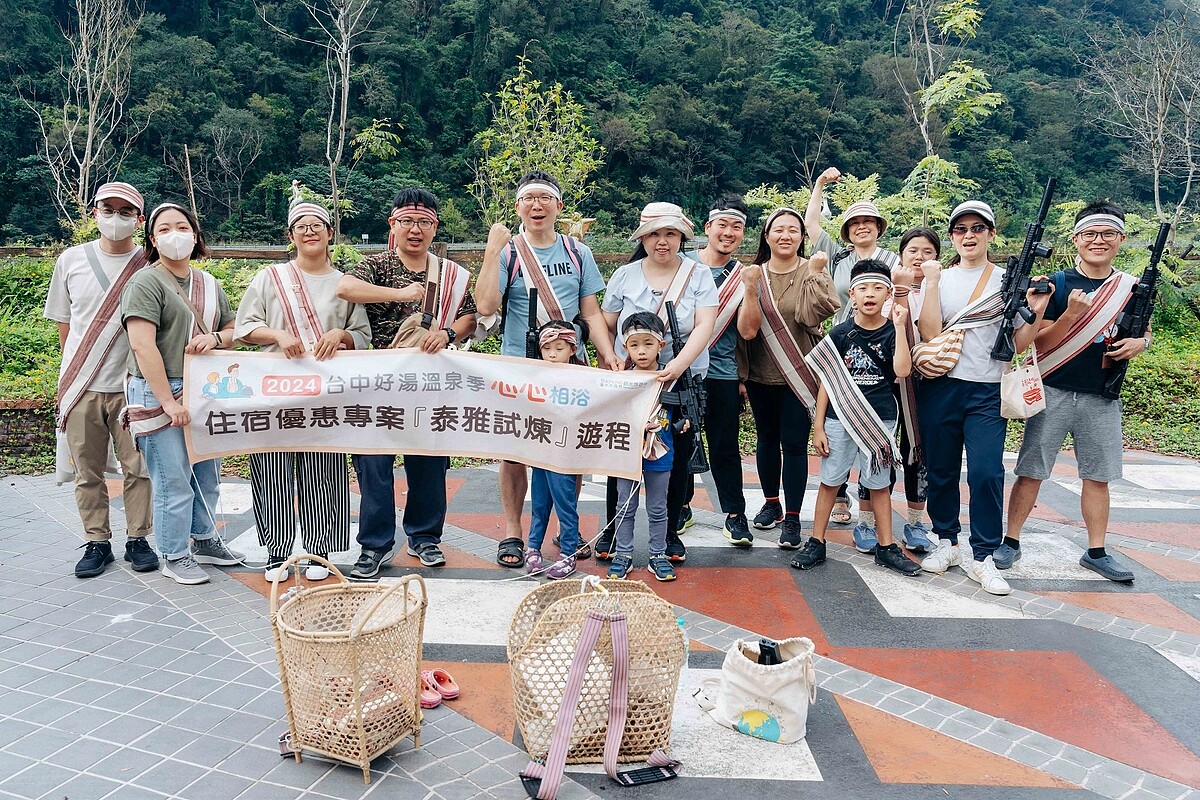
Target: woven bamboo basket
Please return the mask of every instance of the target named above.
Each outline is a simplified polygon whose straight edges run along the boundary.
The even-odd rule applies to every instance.
[[[305,587],[278,606],[278,581],[271,586],[270,610],[284,699],[295,758],[299,762],[304,750],[356,765],[362,769],[365,783],[370,783],[370,762],[411,734],[416,748],[420,742],[419,673],[427,595],[423,579],[411,574],[392,586],[350,583],[332,563],[312,555],[299,554],[286,563],[294,570],[302,559],[323,563],[339,581],[334,585]]]
[[[569,669],[577,647],[587,611],[595,607],[608,613],[625,612],[629,633],[628,714],[617,761],[623,763],[643,761],[654,751],[669,749],[674,702],[685,655],[684,644],[673,607],[639,581],[601,580],[592,585],[575,581],[552,581],[530,593],[518,608],[510,627],[507,649],[517,720],[526,749],[533,760],[544,760],[548,753]],[[572,731],[567,764],[602,763],[609,715],[612,678],[612,640],[608,627],[602,632],[586,672]]]

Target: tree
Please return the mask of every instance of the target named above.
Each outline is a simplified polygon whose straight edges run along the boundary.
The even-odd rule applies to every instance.
[[[325,70],[329,89],[330,106],[327,117],[325,150],[333,201],[332,219],[335,237],[340,236],[342,206],[338,182],[338,170],[343,162],[348,137],[348,117],[351,85],[353,76],[352,61],[354,51],[371,43],[363,38],[369,30],[379,9],[377,0],[329,0],[323,3],[316,0],[299,0],[323,35],[321,39],[309,39],[279,27],[268,19],[266,5],[259,8],[263,21],[280,35],[293,40],[313,45],[323,50]]]
[[[68,56],[57,69],[61,80],[61,102],[52,107],[27,98],[26,103],[36,116],[41,136],[40,154],[53,180],[53,201],[65,225],[69,226],[86,216],[89,194],[98,176],[107,176],[119,169],[138,135],[146,129],[152,106],[140,122],[129,124],[125,114],[130,92],[130,52],[142,15],[141,7],[133,7],[125,0],[72,0],[76,25],[61,30],[68,43]]]
[[[469,186],[486,224],[501,221],[511,222],[513,213],[512,192],[519,177],[533,169],[542,169],[554,176],[559,183],[568,206],[578,204],[590,190],[588,178],[601,164],[602,148],[583,119],[583,106],[558,83],[544,89],[541,82],[532,77],[526,56],[519,56],[516,75],[506,80],[495,96],[488,96],[493,105],[493,118],[490,125],[475,136],[473,142],[480,155],[474,164],[475,179]]]
[[[1131,144],[1123,161],[1129,168],[1152,179],[1155,210],[1159,219],[1177,225],[1190,203],[1200,175],[1200,45],[1197,41],[1200,34],[1191,16],[1161,21],[1149,34],[1141,36],[1118,30],[1112,41],[1095,37],[1095,55],[1081,59],[1088,78],[1081,86],[1096,99],[1097,123],[1105,130]]]
[[[932,125],[933,118],[944,119],[940,135],[963,132],[991,114],[1003,101],[1003,96],[992,90],[987,74],[961,55],[965,45],[977,35],[984,13],[978,6],[978,0],[907,0],[896,19],[893,40],[895,75],[904,94],[907,108],[922,136],[927,156],[935,155],[937,148],[936,133]]]
[[[231,216],[239,213],[245,181],[250,168],[262,153],[264,136],[257,118],[252,112],[224,107],[213,119],[207,127],[212,143],[212,155],[224,178],[227,206]]]

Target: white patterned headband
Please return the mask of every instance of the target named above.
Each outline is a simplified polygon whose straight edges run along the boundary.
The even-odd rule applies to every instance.
[[[868,272],[859,275],[851,280],[849,288],[852,290],[857,286],[869,283],[876,283],[884,285],[889,289],[893,287],[893,283],[889,277],[880,273]]]
[[[635,335],[642,334],[648,335],[652,337],[660,344],[665,344],[665,337],[657,331],[641,325],[635,324],[623,332],[621,340],[622,344],[626,344],[629,338]]]
[[[542,193],[550,195],[556,200],[562,202],[561,190],[551,184],[540,182],[531,182],[520,187],[517,192],[517,199],[519,200],[525,196],[535,193]]]
[[[1114,229],[1123,234],[1125,233],[1125,225],[1123,220],[1115,215],[1103,213],[1099,213],[1089,215],[1080,219],[1075,225],[1073,229],[1072,236],[1076,235],[1086,229],[1096,227],[1109,227]]]
[[[722,218],[728,218],[737,220],[743,223],[747,223],[747,218],[745,214],[735,209],[729,208],[723,209],[712,209],[707,217],[709,222]]]

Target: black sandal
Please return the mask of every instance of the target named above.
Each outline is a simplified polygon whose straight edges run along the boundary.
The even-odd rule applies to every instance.
[[[523,539],[516,537],[510,537],[499,542],[496,562],[501,566],[516,569],[524,567],[525,563],[524,547],[525,543]]]
[[[593,554],[592,548],[589,543],[581,538],[580,543],[577,549],[574,553],[564,553],[561,555],[568,556],[574,555],[577,559],[582,560],[591,558]],[[560,538],[562,537],[555,535],[553,543],[561,549]]]

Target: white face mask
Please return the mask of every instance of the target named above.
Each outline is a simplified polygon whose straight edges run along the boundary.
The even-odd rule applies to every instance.
[[[137,217],[127,218],[115,214],[109,218],[102,215],[97,215],[97,226],[103,237],[111,241],[122,241],[132,236],[138,226],[138,221]]]
[[[158,250],[163,256],[173,260],[183,260],[189,258],[193,251],[196,241],[196,237],[192,232],[178,231],[170,231],[156,236],[155,243]]]

